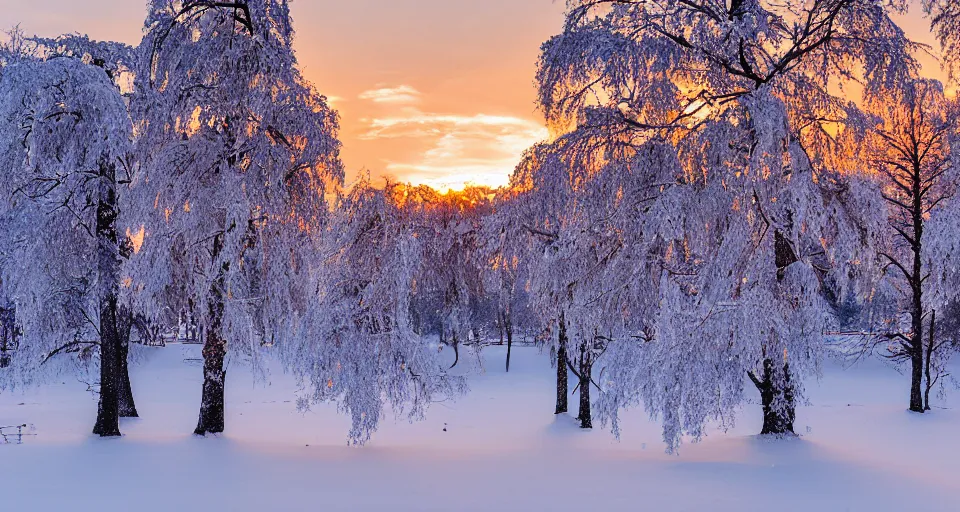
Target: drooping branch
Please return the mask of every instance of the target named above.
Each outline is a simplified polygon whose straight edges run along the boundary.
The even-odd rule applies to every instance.
[[[47,354],[41,362],[41,366],[58,354],[65,351],[69,351],[74,348],[81,347],[99,346],[101,344],[96,341],[75,341],[59,347]]]

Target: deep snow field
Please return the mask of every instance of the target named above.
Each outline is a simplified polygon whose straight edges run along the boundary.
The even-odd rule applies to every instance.
[[[198,346],[171,345],[147,350],[145,361],[130,368],[140,419],[122,420],[123,438],[101,439],[89,435],[96,412],[96,398],[72,375],[38,389],[0,394],[0,425],[31,423],[35,434],[20,445],[0,445],[0,511],[272,512],[277,511],[506,511],[615,510],[778,511],[960,511],[960,413],[950,405],[960,400],[960,391],[936,402],[944,407],[922,416],[906,412],[907,377],[874,360],[848,369],[828,362],[822,380],[808,383],[811,406],[799,407],[796,427],[802,438],[782,440],[758,438],[761,421],[759,405],[745,406],[733,431],[712,433],[699,444],[684,443],[677,455],[665,455],[659,427],[640,410],[626,412],[620,441],[599,425],[592,431],[581,431],[575,422],[576,396],[571,398],[571,416],[554,417],[554,372],[537,348],[515,347],[510,374],[503,373],[504,347],[485,347],[482,368],[473,352],[462,352],[461,365],[473,373],[470,393],[456,402],[434,403],[425,421],[414,423],[391,415],[367,446],[347,447],[348,419],[329,405],[304,413],[296,411],[294,380],[278,371],[258,383],[244,366],[232,366],[227,373],[227,431],[222,437],[193,437],[202,380]]]

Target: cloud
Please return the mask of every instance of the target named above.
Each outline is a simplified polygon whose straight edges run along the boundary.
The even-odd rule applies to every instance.
[[[327,105],[335,108],[337,105],[346,101],[345,98],[338,96],[333,95],[329,96],[326,96]]]
[[[425,113],[409,107],[396,116],[364,120],[371,129],[361,137],[367,140],[382,138],[423,137],[439,136],[453,132],[464,132],[472,134],[530,132],[543,130],[541,125],[532,121],[515,117],[478,114],[471,116]]]
[[[470,116],[430,113],[411,107],[406,107],[388,117],[365,119],[369,130],[360,137],[366,140],[411,138],[425,141],[430,148],[410,161],[387,160],[386,171],[410,182],[426,184],[439,189],[458,189],[467,184],[496,186],[505,185],[526,148],[546,138],[548,134],[543,125],[532,120],[515,117],[478,114]]]
[[[400,105],[407,104],[415,104],[419,102],[421,97],[421,93],[413,87],[406,85],[402,85],[395,87],[386,87],[369,90],[362,93],[357,97],[362,100],[371,101],[375,103]]]

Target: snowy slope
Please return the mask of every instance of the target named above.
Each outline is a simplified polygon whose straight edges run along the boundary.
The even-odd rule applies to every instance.
[[[742,411],[735,431],[713,433],[700,444],[684,444],[677,456],[664,454],[659,427],[638,410],[627,415],[619,443],[606,430],[580,431],[571,416],[553,417],[553,374],[546,357],[533,348],[515,348],[511,373],[503,374],[503,349],[486,347],[482,374],[476,358],[463,358],[462,366],[473,365],[472,392],[457,402],[436,403],[424,422],[388,421],[365,448],[346,447],[348,420],[325,406],[305,414],[295,411],[295,383],[277,371],[259,385],[241,366],[228,370],[227,434],[219,438],[196,438],[190,434],[195,426],[201,379],[197,347],[173,346],[154,350],[145,363],[133,369],[133,385],[142,419],[122,422],[123,439],[99,439],[88,435],[95,416],[96,399],[73,379],[21,393],[0,394],[0,424],[31,423],[37,435],[21,445],[0,445],[0,511],[292,511],[603,510],[870,511],[899,510],[960,511],[960,414],[948,407],[920,417],[905,412],[906,378],[875,362],[844,370],[829,365],[821,382],[809,384],[812,406],[799,408],[797,426],[803,438],[778,441],[754,437],[760,426],[759,406]]]

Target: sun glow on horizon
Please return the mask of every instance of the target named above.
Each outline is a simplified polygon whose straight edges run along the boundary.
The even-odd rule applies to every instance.
[[[358,95],[358,100],[376,103],[379,115],[360,119],[366,130],[359,135],[360,140],[412,144],[424,148],[402,159],[396,157],[382,161],[384,173],[388,176],[397,176],[399,181],[428,186],[439,191],[459,191],[471,186],[503,187],[509,183],[509,178],[526,149],[550,136],[543,123],[515,116],[480,113],[469,115],[431,112],[421,107],[424,95],[412,86],[402,84],[394,86],[381,85]]]

